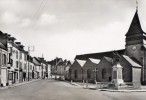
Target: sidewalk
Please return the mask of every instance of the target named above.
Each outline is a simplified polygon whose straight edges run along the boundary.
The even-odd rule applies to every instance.
[[[112,89],[106,89],[102,88],[104,89],[100,88],[100,84],[84,83],[80,82],[68,82],[71,84],[77,86],[83,87],[85,89],[89,89],[102,91],[115,92],[146,92],[146,86],[141,86],[141,89],[135,90],[137,89],[133,90],[135,89],[132,90],[132,89],[127,90],[129,89],[125,90],[127,89],[118,90]]]
[[[42,79],[32,79],[32,80],[19,83],[12,84],[8,86],[2,87],[0,87],[0,90],[11,88],[25,84],[33,82],[40,80]]]

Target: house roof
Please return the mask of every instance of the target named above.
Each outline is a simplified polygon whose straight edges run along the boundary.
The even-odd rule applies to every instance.
[[[6,51],[6,47],[0,42],[0,48],[5,49]]]
[[[84,65],[86,61],[84,60],[75,60],[81,65],[79,66],[83,67],[83,65]]]
[[[124,55],[123,56],[132,66],[137,67],[141,67],[139,68],[143,67],[137,63],[133,60],[131,60],[133,59],[128,56]]]
[[[126,35],[126,36],[136,34],[143,34],[144,32],[142,29],[139,18],[138,13],[137,11],[136,11],[130,26],[128,31]]]
[[[101,61],[98,59],[97,59],[89,58],[90,61],[96,64],[97,64]]]
[[[35,57],[33,57],[33,62],[34,64],[39,66],[40,65],[41,65],[39,60]]]
[[[82,60],[87,60],[89,58],[97,59],[101,59],[105,56],[108,57],[113,58],[113,52],[115,52],[115,51],[108,51],[106,52],[93,53],[89,54],[77,55],[76,55],[75,59]],[[119,55],[124,55],[125,49],[120,49],[122,50],[116,50],[116,51]]]

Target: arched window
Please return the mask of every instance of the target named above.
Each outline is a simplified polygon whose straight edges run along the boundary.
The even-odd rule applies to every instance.
[[[77,76],[78,73],[76,69],[74,72],[74,78],[78,78],[78,74]]]
[[[106,68],[102,69],[102,79],[106,79],[106,69],[104,69]]]
[[[87,79],[90,79],[91,77],[91,70],[89,68],[87,71]]]

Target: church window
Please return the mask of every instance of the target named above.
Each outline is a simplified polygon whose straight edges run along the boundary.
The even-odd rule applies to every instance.
[[[78,78],[78,74],[77,76],[78,73],[76,69],[74,72],[74,77],[77,78]]]
[[[102,79],[106,79],[106,69],[104,69],[106,68],[102,69]]]
[[[91,70],[89,68],[87,71],[87,79],[90,79],[91,77]]]

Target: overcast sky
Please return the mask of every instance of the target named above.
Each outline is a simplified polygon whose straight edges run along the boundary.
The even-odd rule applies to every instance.
[[[25,45],[25,50],[29,46],[35,46],[35,51],[30,53],[33,56],[42,56],[42,53],[47,60],[51,60],[57,57],[61,57],[65,59],[73,60],[75,56],[79,54],[94,53],[108,51],[112,50],[125,49],[125,35],[130,25],[132,19],[136,10],[136,0],[0,0],[0,30],[6,33],[8,33],[17,38],[17,41],[23,42],[21,43]],[[146,0],[139,0],[139,14],[141,22],[143,26],[144,31],[146,31],[145,27],[146,25]],[[35,13],[38,11],[38,14]]]

